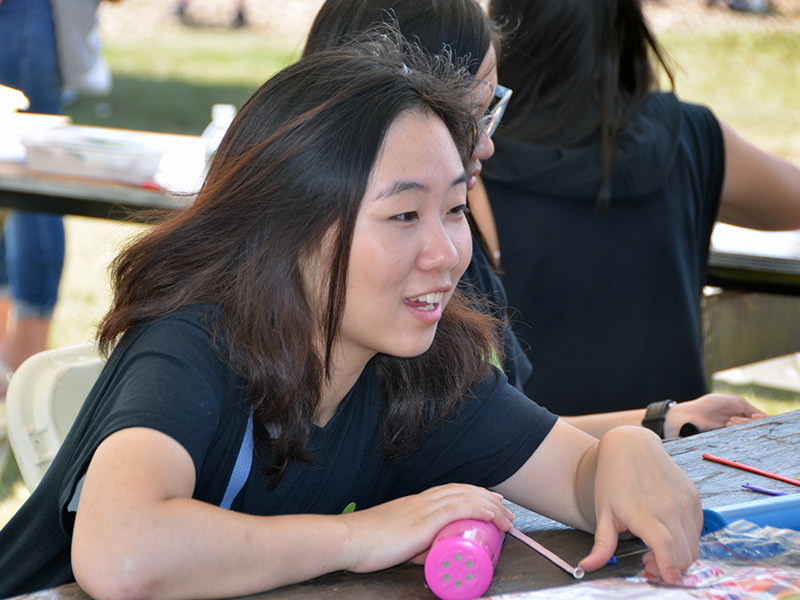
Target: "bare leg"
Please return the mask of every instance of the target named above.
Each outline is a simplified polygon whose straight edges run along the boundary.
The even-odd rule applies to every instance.
[[[6,336],[8,327],[9,315],[10,309],[10,305],[8,297],[2,297],[0,300],[0,339],[2,339]]]
[[[17,368],[29,357],[46,349],[50,323],[50,319],[38,318],[22,319],[17,322],[11,320],[7,334],[0,345],[0,395],[5,395],[10,375]]]
[[[38,318],[22,319],[18,322],[10,321],[8,334],[0,345],[0,359],[13,369],[15,369],[30,356],[46,349],[50,323],[50,319]]]
[[[10,305],[8,297],[0,298],[0,341],[1,346],[7,337],[7,333],[9,321]],[[14,369],[8,366],[0,358],[0,397],[4,397],[7,386],[7,374]],[[4,405],[1,409],[3,413],[0,417],[0,429],[5,430],[5,422]],[[4,435],[0,435],[0,438],[4,439]]]

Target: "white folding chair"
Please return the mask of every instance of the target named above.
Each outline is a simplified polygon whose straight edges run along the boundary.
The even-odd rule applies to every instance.
[[[45,351],[30,357],[15,371],[8,388],[6,399],[7,427],[8,438],[23,479],[29,490],[33,491],[45,473],[66,436],[75,418],[104,365],[104,360],[99,356],[95,342],[80,345]]]

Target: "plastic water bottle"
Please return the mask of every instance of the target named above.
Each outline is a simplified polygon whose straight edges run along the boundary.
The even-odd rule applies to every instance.
[[[212,119],[210,124],[206,127],[201,136],[206,144],[206,171],[210,165],[222,140],[228,129],[236,113],[236,106],[229,104],[214,104],[212,107]]]
[[[481,596],[489,587],[506,535],[492,523],[478,520],[467,519],[453,522],[442,529],[433,540],[431,549],[426,558],[424,570],[426,581],[432,592],[443,600],[472,600]]]

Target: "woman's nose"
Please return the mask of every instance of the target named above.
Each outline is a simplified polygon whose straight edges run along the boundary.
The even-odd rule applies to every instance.
[[[417,265],[424,270],[431,270],[435,269],[445,271],[454,269],[459,263],[460,258],[458,245],[460,241],[455,233],[450,231],[442,222],[430,228],[425,232],[425,240],[423,249],[418,258]]]
[[[485,132],[481,132],[475,147],[472,158],[474,160],[487,160],[494,154],[495,148],[493,141]]]

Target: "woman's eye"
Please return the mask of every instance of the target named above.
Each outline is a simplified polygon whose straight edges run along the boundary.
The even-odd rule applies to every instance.
[[[449,211],[451,214],[458,215],[465,215],[469,213],[469,209],[467,205],[466,204],[462,204],[455,207]]]
[[[418,219],[418,212],[412,211],[397,215],[393,217],[394,220],[406,222],[411,221]]]

